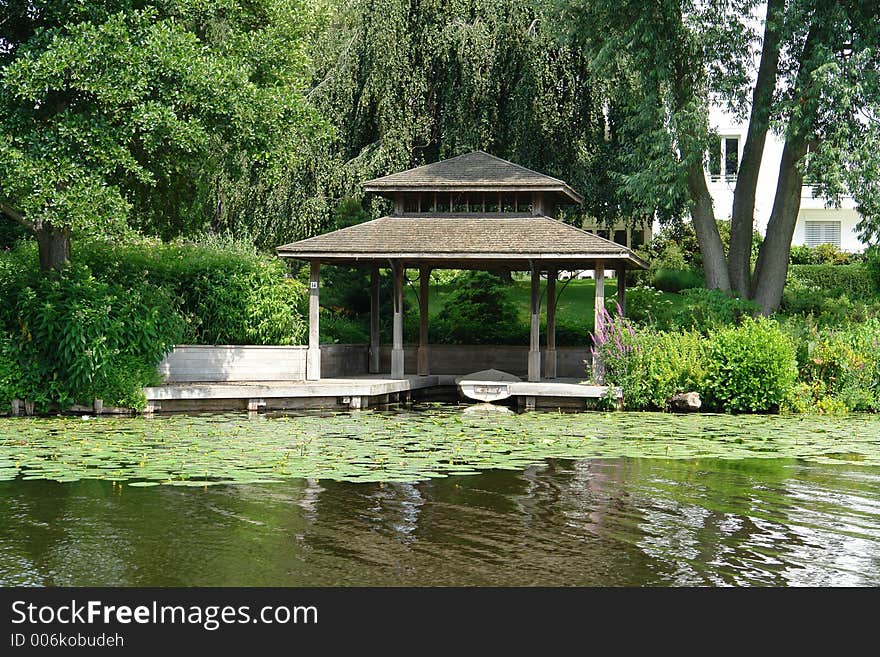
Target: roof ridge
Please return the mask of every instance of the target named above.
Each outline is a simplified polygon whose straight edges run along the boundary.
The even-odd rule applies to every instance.
[[[566,186],[569,186],[566,182],[560,179],[524,166],[524,165],[505,159],[491,153],[478,149],[477,151],[473,151],[473,153],[481,153],[489,157],[517,168],[530,173],[537,174],[543,177],[554,181]]]
[[[405,174],[413,174],[421,170],[433,167],[471,156],[476,155],[482,155],[508,166],[532,176],[536,176],[559,185],[566,188],[570,187],[566,182],[560,179],[527,167],[521,164],[516,163],[480,149],[474,150],[451,157],[438,160],[400,171],[390,173],[368,180],[363,183],[365,186],[382,182],[389,178],[391,178]]]

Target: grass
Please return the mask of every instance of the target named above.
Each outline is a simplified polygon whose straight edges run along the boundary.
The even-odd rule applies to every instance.
[[[592,329],[594,313],[595,281],[591,279],[574,279],[569,282],[565,281],[557,281],[557,292],[558,300],[556,317],[558,324],[577,325]],[[519,320],[525,324],[529,323],[530,295],[530,282],[526,279],[515,279],[508,289],[509,296],[517,307]],[[431,284],[429,295],[429,317],[435,317],[443,307],[449,294],[454,288],[454,284],[444,285]],[[614,308],[617,300],[617,279],[607,279],[605,285],[606,307],[610,310]],[[405,295],[405,304],[410,307],[418,307],[418,284],[406,286]],[[683,308],[684,304],[681,295],[669,293],[662,293],[660,298],[671,301],[673,308]],[[541,282],[541,315],[545,317],[546,307],[546,281]],[[634,303],[632,298],[627,303]]]
[[[557,282],[557,343],[561,346],[584,345],[593,329],[595,282],[591,278]],[[685,299],[681,295],[656,291],[648,292],[634,288],[627,296],[628,314],[641,317],[673,314],[686,311]],[[369,330],[368,317],[364,314],[349,318],[322,319],[322,338],[328,342],[362,342],[368,340]],[[517,318],[524,335],[528,336],[530,296],[530,282],[526,276],[515,277],[507,292],[517,310]],[[454,282],[440,285],[432,282],[429,292],[429,325],[442,310],[455,286]],[[412,315],[418,315],[418,281],[406,284],[404,291],[404,306],[412,324]],[[617,298],[617,280],[612,278],[606,280],[605,290],[606,306],[613,313]],[[544,339],[546,318],[546,281],[542,281],[541,294],[542,340]],[[388,325],[390,318],[383,314],[383,335],[390,329]],[[389,313],[389,309],[385,308],[383,313]]]

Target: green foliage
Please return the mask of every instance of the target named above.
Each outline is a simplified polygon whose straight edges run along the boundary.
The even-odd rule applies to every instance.
[[[851,299],[870,299],[877,296],[877,290],[873,283],[868,269],[863,264],[848,264],[842,265],[821,264],[817,265],[790,265],[785,288],[792,291],[809,290],[820,290],[827,296],[838,296],[844,294]]]
[[[358,344],[369,343],[370,339],[369,325],[364,321],[360,321],[354,316],[339,309],[330,309],[322,308],[320,315],[321,343]]]
[[[3,323],[10,335],[5,348],[7,360],[11,356],[18,368],[15,395],[35,401],[43,411],[51,401],[66,406],[72,403],[89,403],[96,398],[103,398],[107,405],[143,406],[141,387],[157,382],[156,364],[183,334],[183,323],[173,311],[170,297],[161,290],[150,286],[129,287],[97,281],[85,266],[73,266],[61,273],[38,278],[35,283],[21,288],[10,306],[3,311]]]
[[[309,100],[333,125],[334,139],[305,145],[310,154],[284,170],[282,184],[253,198],[254,207],[224,215],[222,225],[238,233],[246,226],[262,246],[321,233],[333,224],[332,214],[340,198],[362,199],[361,181],[479,148],[565,180],[585,196],[585,204],[567,216],[576,222],[587,212],[603,220],[615,220],[626,206],[611,176],[624,167],[618,162],[623,145],[612,130],[607,141],[601,86],[590,74],[590,60],[577,45],[557,38],[558,17],[553,6],[524,0],[462,0],[412,3],[407,0],[355,0],[332,3],[314,37],[311,55],[315,64]],[[362,201],[372,217],[388,211],[388,201],[374,198]]]
[[[305,285],[285,277],[285,264],[278,259],[260,255],[249,245],[215,238],[213,242],[192,243],[180,242],[168,243],[147,239],[117,243],[90,241],[74,247],[74,257],[88,265],[97,278],[134,286],[145,282],[169,291],[175,299],[175,309],[186,321],[185,341],[198,344],[301,344],[306,332],[304,317],[307,300]]]
[[[652,278],[657,270],[666,269],[678,270],[683,269],[702,269],[702,260],[699,246],[693,226],[690,222],[678,221],[670,224],[654,236],[652,240],[638,249],[638,253],[649,263],[648,277]]]
[[[827,412],[864,411],[880,411],[880,360],[877,356],[880,345],[880,320],[873,318],[864,322],[835,327],[822,327],[810,320],[790,322],[786,328],[796,339],[798,346],[797,355],[802,387],[797,404],[791,404],[793,410]]]
[[[435,331],[442,342],[449,344],[503,344],[509,341],[511,336],[518,333],[516,321],[517,311],[507,294],[505,287],[496,276],[487,272],[474,271],[463,274],[456,279],[456,287],[450,294],[443,308],[433,322]]]
[[[678,393],[704,390],[707,364],[708,342],[704,336],[695,331],[667,332],[656,332],[646,329],[635,329],[627,319],[609,315],[606,324],[605,337],[597,348],[605,363],[606,382],[622,388],[624,392],[624,407],[630,410],[654,409],[668,410],[669,399]]]
[[[311,13],[301,0],[149,0],[141,2],[87,0],[75,3],[30,3],[28,11],[16,14],[15,30],[4,34],[0,73],[0,200],[36,229],[48,224],[101,234],[121,232],[131,223],[169,235],[201,228],[229,205],[237,180],[272,180],[281,164],[300,151],[302,137],[316,136],[321,125],[302,97],[302,80],[307,73],[302,29]]]
[[[75,262],[61,273],[41,275],[36,266],[35,245],[27,243],[0,255],[0,296],[11,301],[0,309],[0,407],[13,398],[33,400],[43,412],[53,403],[63,408],[73,403],[89,404],[98,397],[108,406],[143,407],[142,387],[157,383],[157,365],[165,353],[179,343],[234,344],[300,344],[304,336],[303,306],[306,298],[304,285],[286,278],[281,261],[256,254],[252,248],[222,240],[204,244],[165,244],[152,239],[126,242],[78,241]]]
[[[795,349],[788,336],[775,321],[762,318],[745,320],[740,326],[717,329],[710,335],[705,390],[709,405],[727,412],[767,412],[778,408],[788,396],[797,376]]]
[[[811,247],[804,245],[792,246],[790,254],[790,263],[793,265],[816,265],[820,264],[835,265],[841,265],[852,264],[860,260],[860,255],[842,251],[836,246],[832,244],[821,244],[815,247]]]
[[[790,265],[812,265],[821,264],[820,256],[816,249],[812,247],[804,245],[796,245],[791,247],[790,254]]]
[[[637,287],[628,291],[628,313],[631,318],[641,324],[645,324],[656,330],[696,330],[705,334],[714,328],[736,324],[746,317],[753,317],[759,314],[759,307],[755,303],[718,290],[708,290],[702,287],[682,290],[679,295],[668,295],[649,287]]]
[[[705,282],[702,273],[689,269],[658,269],[654,275],[652,281],[652,286],[662,291],[676,293],[687,289],[704,287]]]
[[[874,294],[880,294],[880,247],[874,246],[866,251],[865,256],[865,266],[872,284]]]
[[[756,317],[760,311],[759,306],[755,303],[718,290],[707,290],[703,288],[685,289],[681,293],[685,300],[686,312],[676,318],[671,324],[680,328],[691,328],[707,334],[710,329],[737,324],[745,318]]]
[[[797,362],[792,341],[775,321],[762,318],[756,319],[747,318],[738,326],[715,328],[707,336],[695,330],[671,332],[636,329],[626,319],[608,316],[603,334],[594,338],[594,349],[604,358],[606,383],[623,387],[625,407],[633,410],[650,409],[667,410],[669,401],[674,394],[693,391],[701,395],[704,410],[719,410],[727,412],[766,412],[776,410],[790,398],[797,376]]]

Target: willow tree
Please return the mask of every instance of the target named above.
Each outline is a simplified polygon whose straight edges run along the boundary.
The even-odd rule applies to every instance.
[[[619,189],[609,181],[609,164],[619,160],[619,149],[606,117],[603,85],[591,78],[589,60],[578,46],[558,41],[554,16],[545,4],[522,0],[339,0],[330,4],[310,55],[315,67],[308,99],[334,126],[334,140],[314,146],[313,155],[287,172],[287,185],[245,190],[237,210],[231,206],[227,219],[231,227],[257,226],[260,240],[270,245],[329,229],[333,210],[345,196],[360,198],[359,184],[365,179],[478,149],[482,149],[567,180],[587,197],[583,211],[604,220],[616,219],[626,205],[618,196]],[[363,201],[374,214],[385,210],[380,201]]]
[[[863,216],[861,231],[868,237],[878,234],[880,211],[877,171],[880,166],[880,28],[874,4],[850,0],[666,0],[648,3],[635,0],[570,0],[564,8],[578,38],[589,53],[596,74],[626,80],[615,91],[630,133],[634,157],[643,162],[643,170],[626,175],[623,183],[632,197],[650,204],[652,197],[685,193],[703,258],[707,287],[735,291],[758,302],[766,314],[776,309],[780,303],[807,165],[812,183],[834,203],[843,194],[853,195]],[[722,103],[749,123],[732,204],[730,250],[725,255],[704,173],[705,159],[712,137],[708,117],[710,103]],[[754,272],[750,270],[756,186],[767,131],[776,130],[785,141],[773,206]]]
[[[71,233],[107,235],[117,233],[132,225],[178,233],[189,212],[198,217],[209,217],[217,182],[259,164],[268,176],[277,153],[286,153],[299,136],[320,126],[302,98],[300,80],[306,71],[301,35],[305,4],[299,0],[86,0],[74,3],[51,0],[13,0],[3,3],[7,11],[0,32],[0,212],[36,235],[43,269],[61,268],[69,260]]]

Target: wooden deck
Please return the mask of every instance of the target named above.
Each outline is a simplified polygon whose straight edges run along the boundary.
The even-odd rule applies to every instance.
[[[443,391],[449,400],[459,397],[454,375],[409,375],[396,379],[379,374],[323,379],[316,381],[289,381],[205,382],[171,383],[145,389],[147,400],[147,412],[238,410],[251,410],[333,409],[346,408],[354,410],[410,401],[415,393],[417,397],[429,397]],[[557,379],[539,382],[515,382],[509,384],[511,403],[521,410],[540,408],[585,408],[587,401],[605,396],[607,388],[603,386],[584,385],[576,379]]]

